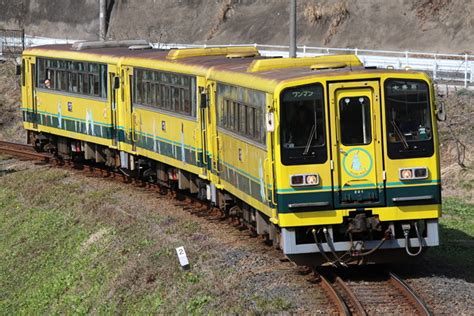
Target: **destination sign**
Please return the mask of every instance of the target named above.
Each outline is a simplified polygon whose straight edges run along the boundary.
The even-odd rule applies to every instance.
[[[298,101],[320,99],[322,98],[323,90],[320,85],[309,85],[305,86],[287,89],[282,93],[281,101],[285,102]]]

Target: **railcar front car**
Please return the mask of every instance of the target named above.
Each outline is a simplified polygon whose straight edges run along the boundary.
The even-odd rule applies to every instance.
[[[296,260],[308,260],[344,264],[352,262],[376,262],[391,261],[397,256],[404,259],[419,254],[423,247],[438,245],[438,220],[441,210],[439,157],[432,83],[429,78],[422,73],[373,70],[360,68],[349,71],[319,71],[325,75],[282,84],[275,94],[278,98],[278,126],[275,151],[277,191],[278,219],[281,230],[281,244],[285,253]],[[399,256],[401,251],[406,252],[406,256]]]

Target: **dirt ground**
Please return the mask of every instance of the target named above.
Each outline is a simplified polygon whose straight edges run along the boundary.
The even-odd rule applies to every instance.
[[[345,0],[298,0],[297,17],[298,43],[302,45],[375,49],[402,50],[456,53],[473,52],[474,1],[470,0],[394,0],[390,1],[370,0],[349,1]],[[110,16],[108,35],[110,39],[141,38],[156,42],[201,43],[223,44],[234,43],[251,43],[287,45],[289,36],[289,0],[209,0],[205,1],[187,0],[172,1],[166,0],[109,0],[107,16]],[[57,1],[35,0],[16,1],[0,0],[0,28],[25,28],[26,34],[74,39],[98,39],[98,1],[79,1],[69,0]]]

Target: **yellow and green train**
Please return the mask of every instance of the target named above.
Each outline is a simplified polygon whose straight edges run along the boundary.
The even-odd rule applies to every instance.
[[[85,159],[119,169],[128,174],[165,185],[171,185],[209,201],[228,215],[239,217],[244,224],[282,249],[286,255],[296,260],[337,263],[384,261],[401,253],[416,255],[425,247],[438,245],[438,219],[441,214],[440,168],[433,84],[425,73],[364,67],[356,55],[342,55],[296,58],[273,58],[261,56],[255,47],[227,47],[161,50],[125,42],[83,43],[69,45],[52,45],[30,48],[24,51],[22,62],[22,111],[29,142],[39,149],[52,151],[67,159]]]

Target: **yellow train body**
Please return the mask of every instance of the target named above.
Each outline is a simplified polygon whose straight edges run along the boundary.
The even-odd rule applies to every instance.
[[[179,182],[179,186],[205,196],[221,208],[236,206],[246,222],[278,243],[288,256],[329,251],[361,252],[343,235],[363,233],[364,229],[379,235],[391,229],[392,236],[386,249],[413,246],[433,246],[438,244],[437,219],[441,214],[439,154],[432,83],[427,75],[416,72],[364,68],[356,56],[345,55],[295,59],[269,59],[260,56],[255,48],[245,47],[162,51],[158,50],[135,51],[120,47],[73,50],[70,45],[53,45],[25,50],[23,58],[22,108],[25,128],[29,131],[32,141],[40,135],[47,139],[64,139],[69,151],[84,152],[93,147],[103,155],[105,149],[114,150],[116,166],[136,170],[139,159],[145,159],[154,169],[164,171],[158,179]],[[419,220],[424,221],[424,235],[417,239],[411,228]],[[319,245],[316,229],[329,229],[329,235],[319,235],[324,241]],[[397,223],[405,224],[403,229],[408,239],[397,236]],[[364,246],[372,248],[376,240],[368,240]]]

